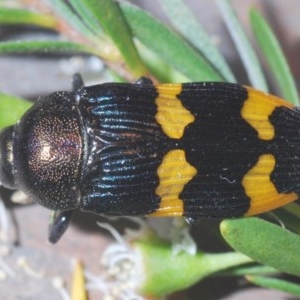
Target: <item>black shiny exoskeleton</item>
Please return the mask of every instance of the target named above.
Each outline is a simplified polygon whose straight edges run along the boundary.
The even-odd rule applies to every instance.
[[[177,84],[163,84],[153,85],[149,79],[141,79],[135,83],[107,83],[85,87],[80,76],[75,74],[72,92],[55,92],[37,102],[16,124],[3,130],[0,136],[0,181],[5,187],[21,190],[35,201],[55,212],[50,232],[50,241],[56,242],[66,229],[71,218],[72,210],[77,209],[104,215],[123,216],[184,216],[190,222],[203,218],[228,218],[254,215],[274,209],[296,200],[300,194],[299,182],[300,164],[299,150],[300,138],[299,130],[300,110],[287,102],[269,94],[236,84],[217,82],[197,82]]]
[[[71,218],[71,210],[78,208],[92,212],[109,215],[143,215],[151,212],[152,208],[149,203],[160,201],[148,193],[147,185],[151,185],[151,167],[142,163],[155,153],[152,143],[153,139],[161,138],[156,133],[160,127],[153,122],[155,110],[144,99],[150,99],[149,94],[155,96],[155,89],[150,80],[143,78],[135,84],[118,84],[110,83],[88,87],[84,87],[81,75],[74,75],[73,92],[55,92],[40,100],[30,109],[26,113],[16,125],[7,128],[1,133],[0,142],[0,178],[2,185],[8,188],[21,190],[33,200],[46,207],[56,212],[50,232],[50,241],[56,242],[66,229]],[[149,180],[143,184],[135,173],[129,173],[138,165],[139,170],[135,171]],[[127,190],[136,195],[138,199],[132,199]],[[144,193],[140,189],[141,185],[145,185]],[[137,99],[133,104],[131,99]],[[123,174],[128,171],[128,176]]]

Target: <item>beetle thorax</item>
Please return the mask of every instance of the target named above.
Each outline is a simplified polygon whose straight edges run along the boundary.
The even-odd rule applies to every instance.
[[[72,209],[77,207],[80,196],[79,181],[81,172],[82,150],[81,124],[79,116],[72,93],[62,92],[57,92],[49,96],[35,106],[24,115],[14,129],[13,153],[14,161],[14,175],[17,188],[21,189],[30,197],[41,204],[51,209],[60,210]]]

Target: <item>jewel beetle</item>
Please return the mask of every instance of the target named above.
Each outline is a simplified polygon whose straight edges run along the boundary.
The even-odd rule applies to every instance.
[[[55,92],[40,100],[27,111],[17,124],[3,130],[0,137],[0,180],[3,186],[13,189],[20,189],[32,199],[55,212],[49,240],[56,243],[67,227],[74,209],[105,215],[120,216],[185,216],[191,223],[200,218],[228,218],[254,215],[277,208],[297,199],[300,194],[300,129],[300,109],[276,97],[251,88],[231,83],[203,82],[154,85],[148,78],[142,78],[135,83],[107,83],[85,87],[81,76],[76,74],[73,81],[73,91]]]

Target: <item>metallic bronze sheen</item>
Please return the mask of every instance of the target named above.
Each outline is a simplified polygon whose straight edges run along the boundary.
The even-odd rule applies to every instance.
[[[15,134],[13,151],[15,159],[15,178],[17,183],[17,187],[25,192],[36,201],[51,209],[64,209],[77,207],[80,195],[79,189],[80,171],[82,156],[82,141],[81,126],[79,114],[71,93],[61,92],[57,92],[44,99],[26,113],[19,123],[15,127]]]

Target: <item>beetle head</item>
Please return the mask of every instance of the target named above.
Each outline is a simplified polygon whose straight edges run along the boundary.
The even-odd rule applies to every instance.
[[[14,128],[15,127],[11,126],[3,130],[0,135],[0,181],[3,186],[7,188],[14,189],[16,188],[15,179],[14,179],[13,146],[13,142]]]

